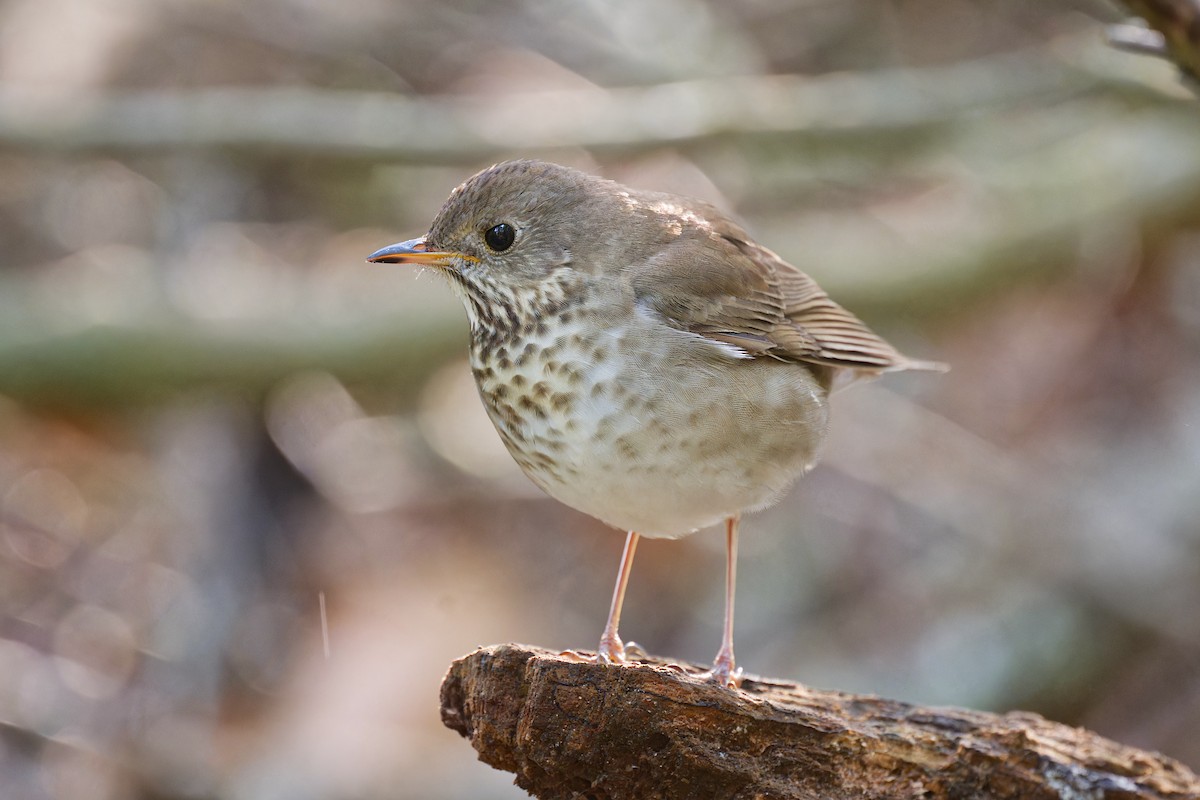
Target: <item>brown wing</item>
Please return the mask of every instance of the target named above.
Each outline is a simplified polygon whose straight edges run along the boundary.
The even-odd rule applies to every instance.
[[[753,243],[739,227],[722,217],[710,218],[702,225],[686,225],[682,234],[646,263],[634,268],[632,284],[637,301],[662,315],[672,326],[741,348],[751,355],[794,361],[804,361],[871,372],[940,366],[907,359],[821,290],[814,280],[767,249]]]

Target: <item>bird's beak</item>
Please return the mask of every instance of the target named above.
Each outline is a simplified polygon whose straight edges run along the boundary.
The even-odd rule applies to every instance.
[[[424,236],[413,239],[388,246],[373,253],[367,258],[367,262],[380,263],[409,263],[436,266],[448,266],[451,261],[456,258],[461,258],[461,254],[448,251],[428,250]]]

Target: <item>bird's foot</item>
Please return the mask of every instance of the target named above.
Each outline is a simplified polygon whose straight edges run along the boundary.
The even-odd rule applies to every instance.
[[[701,679],[717,683],[725,688],[736,689],[740,687],[743,679],[743,671],[736,667],[732,653],[722,650],[715,660],[712,668],[697,675]]]
[[[594,655],[574,650],[566,650],[559,652],[559,656],[578,663],[620,664],[624,664],[631,660],[639,660],[648,658],[647,652],[635,642],[623,643],[618,636],[606,634],[601,640]]]
[[[614,631],[605,633],[602,637],[598,646],[595,661],[602,664],[626,664],[627,658],[626,646]]]
[[[631,641],[624,644],[624,649],[626,660],[645,660],[649,659],[649,654],[644,648],[634,641]]]

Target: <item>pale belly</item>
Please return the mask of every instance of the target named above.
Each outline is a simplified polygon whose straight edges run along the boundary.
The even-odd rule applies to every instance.
[[[646,338],[613,331],[576,345],[563,338],[548,344],[550,357],[537,357],[544,349],[537,345],[504,370],[475,368],[484,404],[511,453],[533,481],[556,499],[622,530],[653,537],[676,537],[775,502],[814,463],[827,426],[826,390],[807,367],[768,359],[742,359],[681,332],[658,359],[640,345]],[[613,358],[619,340],[623,358]]]

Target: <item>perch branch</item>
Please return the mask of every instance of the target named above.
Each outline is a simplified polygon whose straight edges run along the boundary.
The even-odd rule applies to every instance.
[[[498,645],[478,650],[454,662],[441,688],[443,722],[469,739],[484,763],[515,773],[517,784],[538,798],[769,798],[773,800],[905,798],[1200,798],[1200,778],[1169,758],[1116,744],[1088,731],[1053,723],[1031,713],[994,714],[950,708],[924,708],[881,698],[817,690],[772,680],[750,679],[735,693],[705,682],[655,659],[620,668],[576,661],[524,645]]]

